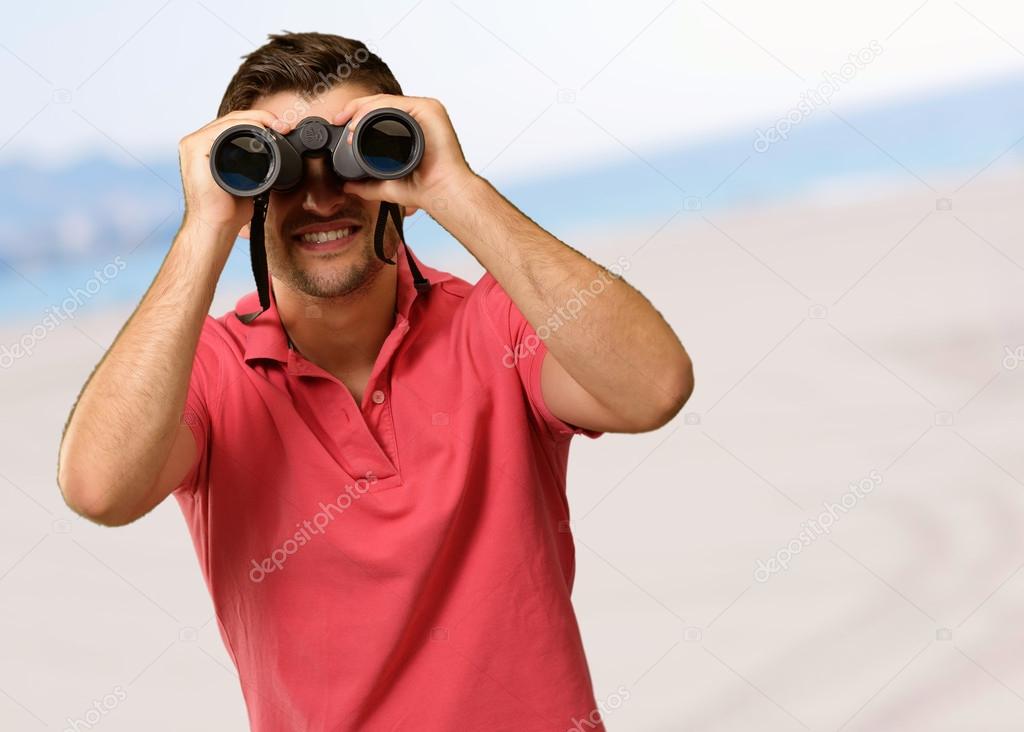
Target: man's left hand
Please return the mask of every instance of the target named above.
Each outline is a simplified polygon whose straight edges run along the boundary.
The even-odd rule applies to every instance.
[[[331,121],[336,125],[349,124],[349,132],[342,144],[352,144],[354,133],[362,117],[372,110],[384,107],[393,107],[407,112],[421,126],[424,137],[424,152],[420,163],[414,171],[403,178],[383,181],[370,179],[344,182],[344,190],[368,200],[388,201],[429,212],[438,207],[446,207],[450,196],[462,188],[475,175],[466,162],[456,134],[445,108],[438,100],[431,98],[379,94],[352,99]]]

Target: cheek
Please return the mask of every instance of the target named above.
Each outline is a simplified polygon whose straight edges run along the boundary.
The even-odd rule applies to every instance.
[[[372,224],[375,220],[380,206],[380,202],[367,200],[360,197],[355,197],[358,201],[364,220],[370,224]]]
[[[286,223],[290,218],[294,220],[297,215],[301,215],[302,211],[303,194],[300,190],[283,193],[275,191],[271,193],[269,203],[267,221],[277,229]]]
[[[287,208],[285,204],[280,203],[276,204],[271,200],[266,221],[266,229],[268,236],[272,236],[276,238],[283,239],[285,235],[284,228],[288,218],[288,213],[291,209]]]

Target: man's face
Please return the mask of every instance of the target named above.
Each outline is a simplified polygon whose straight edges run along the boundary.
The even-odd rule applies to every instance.
[[[340,297],[356,291],[372,282],[384,265],[376,256],[373,246],[373,232],[380,203],[342,192],[342,182],[337,179],[326,157],[306,157],[302,182],[295,190],[284,192],[272,191],[265,229],[265,241],[270,272],[293,289],[314,297]],[[294,92],[282,92],[258,99],[253,105],[293,124],[309,116],[319,116],[330,122],[349,100],[372,94],[364,86],[342,84],[318,97],[306,99]],[[398,242],[390,226],[385,241],[385,253],[391,257]]]

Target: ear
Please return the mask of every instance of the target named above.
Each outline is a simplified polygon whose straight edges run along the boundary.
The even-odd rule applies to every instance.
[[[248,240],[250,239],[250,224],[246,222],[241,229],[238,236],[241,238]]]
[[[403,217],[407,218],[411,216],[416,213],[419,209],[414,206],[403,206],[402,209],[403,213]]]

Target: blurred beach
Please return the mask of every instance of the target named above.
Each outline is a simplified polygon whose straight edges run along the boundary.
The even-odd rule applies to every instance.
[[[1024,173],[998,168],[959,188],[971,173],[932,182],[939,194],[915,183],[801,196],[787,202],[714,212],[684,211],[667,222],[653,217],[623,227],[578,227],[568,241],[605,264],[625,257],[628,279],[659,307],[694,356],[698,387],[684,413],[654,434],[576,440],[568,482],[579,565],[574,596],[599,700],[610,728],[626,730],[1012,730],[1024,725],[1024,670],[1015,618],[1023,608],[1024,457],[1018,449],[1024,388],[1024,319],[1020,299],[1024,247],[1015,203],[1024,195]],[[5,728],[30,729],[32,715],[55,727],[121,686],[127,699],[103,721],[103,729],[244,728],[244,711],[235,674],[222,646],[183,521],[171,501],[129,528],[109,531],[76,518],[62,505],[53,479],[59,435],[76,393],[131,311],[124,307],[84,312],[50,331],[4,372],[0,392],[6,413],[0,489],[0,554],[16,564],[4,574],[0,618],[6,637],[0,683],[19,703],[0,701]],[[832,503],[833,523],[773,571],[755,571],[792,544]],[[464,251],[451,247],[422,258],[473,282],[481,271]],[[220,287],[212,312],[225,313],[247,286],[242,282]],[[30,321],[4,325],[1,343],[11,343],[32,330]],[[843,498],[875,472],[872,489],[852,501]]]
[[[1019,449],[1024,391],[1024,65],[1024,11],[1009,4],[872,1],[846,6],[805,2],[779,7],[733,0],[685,5],[648,0],[622,5],[449,3],[243,4],[230,0],[126,6],[102,0],[88,6],[13,6],[0,40],[0,64],[12,110],[0,119],[0,579],[0,730],[243,730],[248,726],[238,679],[221,642],[188,531],[173,500],[127,528],[105,529],[78,518],[63,505],[55,480],[59,438],[78,392],[150,284],[182,218],[176,140],[207,121],[240,57],[278,28],[316,28],[367,39],[386,58],[408,92],[444,101],[471,164],[531,218],[594,260],[617,268],[664,314],[694,358],[697,387],[682,413],[656,433],[575,439],[567,484],[577,556],[574,599],[601,712],[610,730],[649,732],[705,731],[994,732],[1024,729],[1024,660],[1017,620],[1024,611],[1024,453]],[[482,270],[463,247],[420,211],[405,225],[409,243],[423,261],[474,283]],[[253,288],[247,245],[240,240],[227,263],[211,312],[219,317]],[[641,380],[659,364],[634,364]]]

